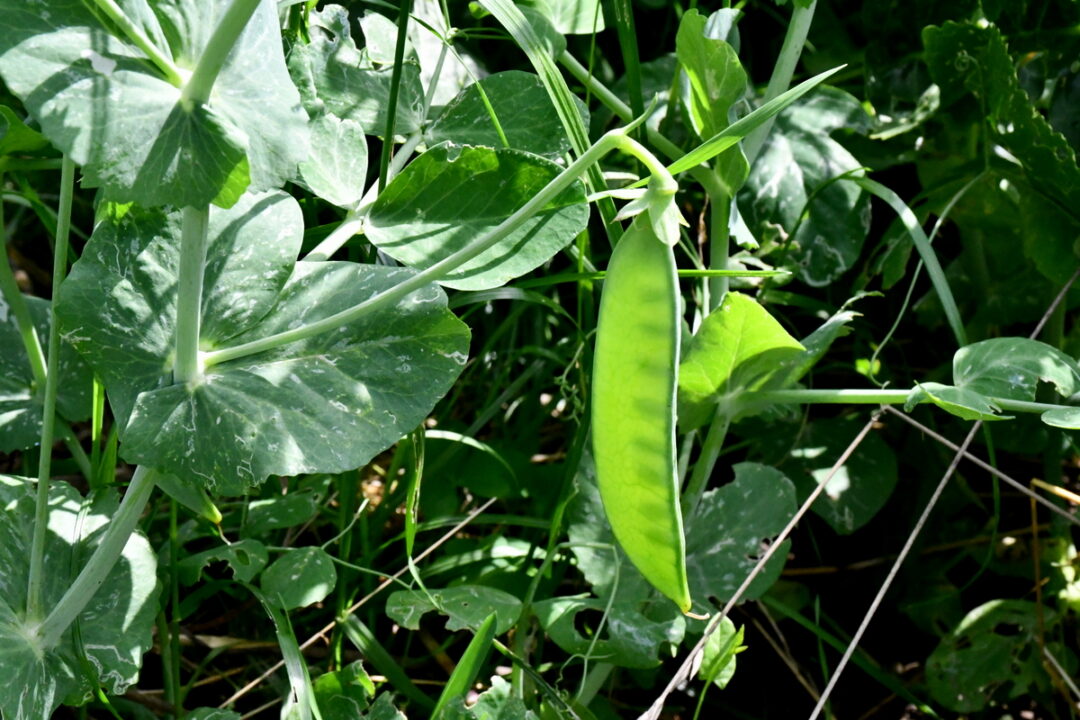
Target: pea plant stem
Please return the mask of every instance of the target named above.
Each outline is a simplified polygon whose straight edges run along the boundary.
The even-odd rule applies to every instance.
[[[183,212],[178,283],[177,316],[175,337],[174,383],[197,381],[202,371],[199,355],[199,343],[204,273],[208,239],[209,208],[184,207]]]
[[[201,55],[194,71],[183,87],[181,101],[185,108],[190,109],[196,105],[205,104],[209,101],[211,92],[218,75],[233,48],[261,0],[233,0],[216,27]]]
[[[50,325],[48,342],[47,369],[43,407],[34,530],[31,547],[27,594],[27,616],[36,620],[41,616],[41,592],[44,562],[44,553],[48,522],[49,488],[56,413],[56,407],[59,384],[60,335],[58,324],[55,320]],[[53,288],[58,289],[66,273],[74,178],[74,164],[66,155],[62,165],[61,183],[53,267]],[[56,291],[52,300],[52,318],[56,317]]]
[[[142,30],[129,18],[121,7],[113,0],[94,0],[94,5],[113,22],[130,41],[146,54],[147,58],[162,72],[169,83],[180,88],[183,84],[183,75],[169,57],[148,38]]]
[[[329,331],[355,321],[404,297],[410,293],[446,275],[497,244],[566,189],[610,151],[618,149],[633,155],[655,174],[662,187],[673,187],[675,182],[662,163],[645,148],[627,135],[624,128],[607,133],[532,198],[499,225],[486,233],[472,244],[454,253],[387,291],[378,294],[351,308],[313,323],[243,344],[206,353],[202,357],[206,367],[275,348]]]
[[[730,422],[730,415],[721,408],[710,425],[698,459],[695,463],[691,476],[683,493],[681,501],[683,517],[688,524],[692,521],[693,516],[720,454]]]
[[[774,404],[866,404],[885,405],[904,404],[913,389],[789,389],[787,390],[757,391],[747,392],[740,396],[739,402],[755,406]],[[1009,412],[1042,413],[1052,410],[1071,406],[1002,398],[987,397],[987,399],[1002,409]]]
[[[26,303],[16,281],[6,253],[7,241],[7,234],[2,201],[0,201],[0,241],[5,251],[5,256],[0,264],[0,292],[14,316],[29,362],[34,382],[37,387],[44,387],[47,373],[44,353],[35,329]]]
[[[793,13],[783,43],[764,96],[764,101],[767,102],[779,96],[788,89],[808,34],[816,7],[816,0],[812,0],[805,8],[799,3],[793,3]],[[742,145],[748,161],[752,165],[768,136],[776,118],[771,118],[748,135]]]
[[[63,634],[99,589],[121,555],[128,540],[134,530],[155,485],[155,472],[141,465],[134,474],[121,504],[106,529],[97,547],[74,581],[45,619],[38,627],[37,635],[43,649],[58,647]]]

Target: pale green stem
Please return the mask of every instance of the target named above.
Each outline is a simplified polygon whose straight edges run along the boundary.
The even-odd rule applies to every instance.
[[[183,88],[181,95],[181,103],[188,109],[208,102],[214,84],[220,71],[251,17],[259,5],[261,0],[233,0],[215,29],[201,55],[194,71]]]
[[[175,335],[175,359],[173,376],[176,383],[197,381],[203,373],[199,355],[199,344],[204,273],[208,239],[209,208],[184,207],[183,213],[178,284],[177,315]]]
[[[731,209],[731,198],[725,191],[715,194],[710,193],[710,230],[709,235],[710,257],[710,270],[727,270],[730,252],[729,239],[729,225]],[[716,276],[705,281],[709,292],[706,307],[710,312],[720,306],[729,288],[729,278],[725,276]]]
[[[172,61],[163,53],[124,12],[114,0],[93,0],[96,7],[108,17],[124,34],[131,42],[135,44],[164,75],[169,82],[176,87],[181,87],[183,83],[183,75]]]
[[[60,286],[66,273],[74,178],[74,163],[65,155],[62,170],[53,269],[52,317],[48,341],[47,370],[44,396],[34,528],[30,556],[27,596],[27,617],[35,620],[40,617],[45,543],[47,534],[50,478],[59,377],[60,333],[56,313],[57,299]]]
[[[341,224],[304,257],[305,261],[326,261],[353,237],[362,230],[365,219],[371,206],[376,200],[380,185],[376,181],[368,190],[354,208],[350,209]],[[391,160],[387,170],[386,184],[390,182],[402,169],[417,147],[423,141],[423,133],[417,132],[408,138]]]
[[[576,79],[581,82],[611,111],[624,122],[630,122],[634,118],[631,108],[609,89],[594,77],[576,58],[564,51],[558,60]],[[681,158],[685,153],[668,138],[645,125],[646,135],[650,143],[671,160]],[[702,167],[696,167],[688,171],[710,196],[723,193],[723,189],[715,172]]]
[[[141,465],[136,471],[117,511],[110,521],[97,547],[77,577],[36,631],[44,649],[58,646],[64,633],[98,591],[121,556],[124,548],[135,528],[154,487],[154,471]]]
[[[777,60],[774,67],[763,101],[767,102],[786,92],[789,87],[808,34],[816,7],[816,0],[813,0],[807,7],[803,7],[797,2],[793,4],[793,13]],[[749,134],[743,142],[743,149],[748,161],[752,165],[772,128],[776,118],[771,118]]]
[[[89,483],[93,483],[93,464],[76,437],[73,431],[61,417],[57,414],[56,419],[56,428],[72,456],[81,473]]]
[[[730,422],[730,415],[718,409],[703,443],[700,456],[695,463],[690,479],[682,496],[681,507],[684,520],[688,528],[701,497],[705,490],[720,454]]]
[[[25,301],[16,281],[6,254],[6,226],[3,211],[3,202],[0,198],[0,245],[5,249],[5,256],[0,263],[0,292],[14,316],[30,365],[35,385],[39,388],[44,387],[47,374],[44,354]]]
[[[655,172],[659,187],[666,188],[674,185],[674,180],[664,167],[648,150],[627,136],[623,130],[615,130],[606,134],[524,205],[496,227],[486,233],[472,244],[454,253],[392,288],[351,308],[310,324],[236,346],[206,353],[203,358],[207,367],[248,355],[268,350],[333,330],[357,320],[377,310],[396,302],[410,293],[446,275],[497,244],[571,185],[595,163],[612,150],[617,149],[630,153]]]
[[[760,406],[772,404],[873,404],[878,405],[901,404],[906,402],[913,389],[882,390],[876,389],[789,389],[785,390],[759,391],[747,392],[740,396],[739,402],[748,406]],[[1041,413],[1062,408],[1076,408],[1071,406],[993,397],[985,398],[1003,410],[1012,412]]]

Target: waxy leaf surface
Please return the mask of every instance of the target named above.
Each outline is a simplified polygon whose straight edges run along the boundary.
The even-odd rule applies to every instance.
[[[543,84],[535,74],[519,71],[507,71],[488,76],[461,91],[426,132],[430,146],[444,141],[459,145],[475,145],[496,148],[509,147],[556,159],[570,151],[570,144],[557,113]],[[582,103],[579,107],[584,123],[588,125],[588,112]],[[506,139],[505,146],[496,128],[493,112]],[[491,107],[490,113],[481,94],[482,88]]]
[[[365,229],[368,238],[385,253],[410,266],[423,269],[472,243],[487,231],[493,229],[545,187],[561,171],[559,166],[538,156],[516,150],[444,145],[433,148],[414,160],[385,189],[371,209]],[[577,181],[499,243],[444,277],[439,283],[455,289],[478,290],[495,288],[541,265],[573,240],[586,226],[589,212],[582,184]]]
[[[151,645],[151,632],[157,609],[156,557],[144,536],[137,532],[129,538],[122,555],[93,598],[78,617],[77,624],[64,633],[57,648],[37,647],[30,638],[30,625],[25,616],[28,566],[33,528],[36,486],[31,480],[0,475],[0,572],[0,670],[5,680],[0,686],[0,710],[8,720],[35,720],[48,717],[60,703],[81,704],[90,698],[92,687],[85,676],[81,651],[98,674],[97,680],[107,693],[121,694],[137,680],[143,654]],[[44,559],[42,606],[51,609],[63,595],[96,546],[118,505],[115,493],[108,491],[86,500],[65,482],[50,486],[49,518]]]
[[[212,201],[227,207],[249,186],[255,191],[279,187],[307,155],[306,118],[285,67],[275,5],[261,2],[217,78],[210,104],[186,109],[179,104],[181,89],[168,81],[128,39],[111,34],[86,3],[75,0],[0,0],[0,75],[38,121],[49,140],[82,167],[84,187],[104,187],[111,198],[148,205],[202,206]],[[130,0],[120,3],[162,53],[182,71],[192,71],[211,33],[229,4],[226,0],[208,0],[196,3],[162,0],[153,4]]]
[[[361,466],[417,425],[448,389],[467,360],[468,330],[446,308],[445,294],[435,285],[426,286],[348,326],[208,368],[200,383],[172,385],[171,362],[175,325],[180,214],[131,208],[103,220],[61,291],[62,330],[103,377],[121,428],[121,454],[127,460],[196,480],[218,493],[239,494],[273,474],[340,472]],[[246,197],[230,210],[211,209],[200,346],[209,350],[259,339],[347,310],[413,275],[412,270],[337,262],[293,264],[303,227],[296,201],[280,192]]]
[[[32,447],[40,442],[44,389],[36,387],[14,313],[4,298],[0,296],[0,371],[0,453]],[[73,421],[85,420],[90,414],[90,397],[93,379],[90,369],[68,343],[62,343],[60,351],[60,392],[57,399],[57,410],[62,417]],[[23,296],[42,346],[48,343],[50,304],[39,298]]]

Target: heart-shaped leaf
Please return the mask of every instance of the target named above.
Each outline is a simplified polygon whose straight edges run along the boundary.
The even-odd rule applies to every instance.
[[[288,550],[263,571],[261,582],[261,588],[268,600],[287,610],[305,607],[325,599],[333,589],[338,578],[333,561],[325,551],[318,547],[304,547]]]
[[[105,187],[110,197],[149,206],[164,204],[202,206],[212,201],[228,207],[249,187],[257,191],[279,187],[307,155],[306,118],[285,67],[276,9],[272,3],[260,3],[217,78],[210,104],[186,108],[180,102],[181,88],[148,62],[146,55],[79,0],[0,0],[0,76],[40,123],[44,134],[82,167],[84,187]],[[230,3],[225,0],[208,0],[196,3],[162,0],[153,4],[124,2],[124,9],[156,47],[182,73],[193,70],[211,33]]]
[[[34,481],[0,475],[0,567],[5,568],[0,579],[0,670],[5,680],[0,686],[0,710],[8,720],[34,720],[48,717],[60,703],[81,704],[90,698],[92,687],[83,670],[92,669],[105,692],[121,694],[137,680],[143,654],[151,645],[151,632],[157,609],[156,557],[144,536],[137,532],[129,537],[122,555],[72,627],[66,631],[57,647],[43,647],[34,641],[33,625],[25,616],[28,564],[33,527],[36,489]],[[45,548],[42,596],[42,606],[49,609],[60,599],[98,543],[117,506],[116,494],[108,490],[86,500],[68,484],[53,484],[50,488],[48,531]]]
[[[467,359],[468,331],[446,308],[445,294],[431,284],[356,322],[329,332],[208,368],[200,383],[172,385],[171,367],[175,325],[180,214],[116,206],[101,222],[61,291],[59,312],[65,333],[103,377],[121,429],[121,453],[127,460],[199,481],[222,494],[240,494],[271,474],[336,473],[361,466],[417,425],[452,384]],[[209,350],[263,338],[347,310],[413,275],[411,269],[336,263],[293,263],[303,229],[297,202],[280,192],[246,197],[229,210],[211,209],[204,289],[202,349]]]
[[[423,269],[461,249],[510,216],[546,186],[562,169],[555,163],[535,155],[516,150],[444,145],[433,148],[414,160],[385,189],[371,209],[365,229],[368,238],[385,253],[410,266]],[[582,183],[576,182],[496,245],[438,281],[454,289],[479,290],[497,287],[541,265],[572,241],[586,226],[589,213]]]

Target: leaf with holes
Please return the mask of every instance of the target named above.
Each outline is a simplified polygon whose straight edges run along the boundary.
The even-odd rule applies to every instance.
[[[436,611],[447,616],[446,628],[454,632],[466,628],[477,630],[491,613],[496,615],[496,634],[500,635],[510,629],[517,620],[521,612],[521,601],[507,592],[494,588],[475,585],[463,585],[439,590],[429,590],[430,598],[424,592],[415,590],[396,591],[387,598],[386,614],[401,626],[413,630],[419,629],[419,620],[426,613]]]
[[[714,608],[706,603],[709,599],[725,603],[749,574],[774,538],[784,527],[796,511],[795,487],[781,471],[756,463],[739,463],[734,466],[735,480],[729,484],[704,494],[696,512],[688,524],[687,541],[687,566],[696,613],[711,612]],[[778,578],[785,562],[790,540],[785,540],[744,594],[743,600],[760,597]]]

